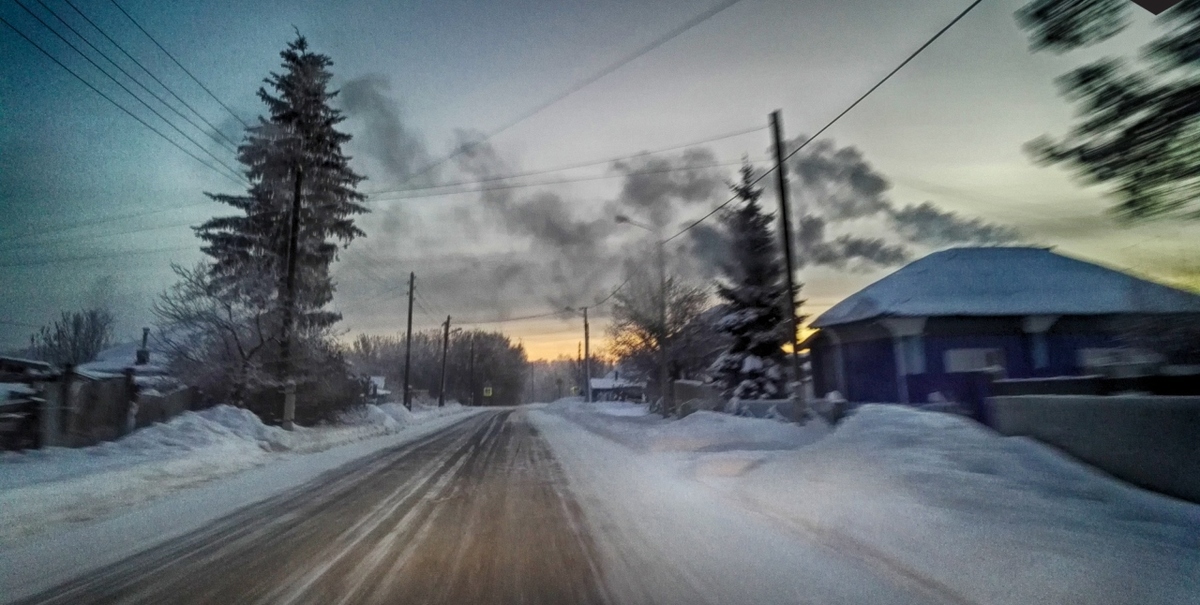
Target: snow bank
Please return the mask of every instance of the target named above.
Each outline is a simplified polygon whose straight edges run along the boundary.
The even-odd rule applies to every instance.
[[[565,417],[590,430],[635,449],[646,451],[711,452],[738,450],[774,450],[793,449],[812,443],[829,431],[825,424],[813,423],[803,426],[767,419],[738,417],[720,413],[701,411],[693,413],[682,419],[664,419],[648,412],[646,405],[620,402],[598,402],[589,404],[581,401],[561,401],[547,406],[545,410]]]
[[[885,405],[868,405],[858,409],[828,437],[811,446],[745,467],[743,478],[723,487],[747,504],[832,542],[834,546],[857,551],[902,574],[922,578],[968,601],[987,603],[1200,603],[1200,507],[1130,487],[1029,439],[1004,437],[961,417]]]
[[[182,489],[275,460],[283,456],[321,451],[337,445],[400,431],[406,427],[440,417],[462,413],[468,409],[456,404],[440,408],[416,408],[411,412],[402,406],[369,406],[345,414],[340,424],[314,427],[299,427],[292,432],[266,425],[248,410],[225,405],[197,412],[187,412],[166,422],[143,428],[119,440],[85,448],[48,448],[25,453],[5,452],[0,455],[0,543],[39,532],[62,523],[86,521],[106,516],[117,510]]]

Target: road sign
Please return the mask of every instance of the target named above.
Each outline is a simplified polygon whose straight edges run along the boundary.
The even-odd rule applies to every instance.
[[[484,387],[483,392],[483,396],[486,397],[490,397],[493,395],[493,391],[492,387]]]

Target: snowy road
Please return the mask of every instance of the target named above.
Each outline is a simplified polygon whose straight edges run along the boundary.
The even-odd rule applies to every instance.
[[[577,506],[564,489],[565,483],[544,442],[515,414],[508,410],[476,415],[428,438],[357,461],[298,492],[268,500],[206,528],[26,601],[30,603],[575,603],[603,603],[599,568]]]
[[[789,530],[735,505],[699,483],[644,464],[645,458],[552,413],[530,410],[497,410],[477,414],[421,439],[362,458],[296,490],[255,504],[204,528],[26,600],[20,603],[581,603],[924,603],[965,602]]]

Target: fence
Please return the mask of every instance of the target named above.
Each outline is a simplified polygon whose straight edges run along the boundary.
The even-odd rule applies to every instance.
[[[165,393],[149,390],[141,392],[132,373],[121,376],[80,373],[69,371],[27,382],[30,391],[21,397],[0,402],[0,443],[6,449],[24,449],[48,446],[83,447],[118,438],[138,428],[165,421],[186,411],[200,407],[200,398],[194,389],[184,388]]]
[[[1144,396],[1081,396],[1062,395],[994,397],[987,400],[993,428],[1002,434],[1028,436],[1058,448],[1086,463],[1136,485],[1195,502],[1200,500],[1200,430],[1200,397]]]

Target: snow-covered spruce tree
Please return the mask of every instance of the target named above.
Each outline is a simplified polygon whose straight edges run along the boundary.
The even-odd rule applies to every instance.
[[[728,397],[739,399],[771,399],[785,397],[786,361],[782,347],[788,340],[789,322],[784,310],[788,295],[784,267],[771,225],[772,215],[764,212],[758,201],[763,191],[754,187],[754,170],[748,163],[741,168],[741,181],[730,186],[741,202],[740,206],[721,217],[728,242],[731,260],[722,267],[726,279],[716,285],[727,312],[717,321],[717,329],[729,337],[727,348],[710,367],[710,373]]]
[[[250,305],[265,310],[272,339],[282,344],[290,222],[297,189],[300,197],[295,282],[295,335],[292,355],[299,367],[305,366],[306,352],[321,357],[317,349],[307,351],[341,316],[325,309],[335,289],[328,269],[336,257],[339,242],[344,245],[364,233],[355,225],[354,217],[367,211],[355,186],[364,179],[349,167],[349,158],[341,148],[352,137],[335,128],[345,117],[329,103],[339,93],[329,90],[331,58],[310,51],[306,39],[299,35],[281,52],[283,72],[272,72],[258,92],[270,115],[249,128],[237,155],[251,184],[245,195],[208,195],[243,212],[239,215],[213,218],[195,229],[204,244],[202,251],[211,257],[210,282],[220,295],[238,297]]]

